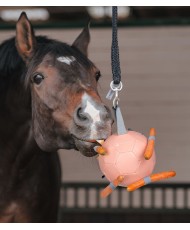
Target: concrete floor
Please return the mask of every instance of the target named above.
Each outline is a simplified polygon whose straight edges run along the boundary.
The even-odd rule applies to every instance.
[[[155,127],[157,131],[157,139],[156,143],[157,161],[155,172],[158,172],[172,169],[177,171],[177,176],[170,180],[170,182],[190,182],[189,170],[190,154],[190,55],[190,27],[152,27],[146,28],[123,28],[119,29],[119,39],[122,79],[124,87],[120,95],[120,106],[122,110],[126,126],[143,133],[147,135],[150,127]],[[91,29],[91,43],[89,49],[89,58],[100,68],[103,77],[100,81],[99,92],[104,99],[112,79],[110,62],[111,29],[102,29]],[[63,181],[102,181],[96,158],[85,158],[79,152],[62,150],[60,154],[63,172]],[[66,42],[71,43],[80,32],[78,29],[64,29],[62,30],[47,30],[35,31],[39,35],[45,35]],[[9,37],[14,35],[15,31],[0,31],[0,42]],[[111,106],[110,102],[106,103]]]

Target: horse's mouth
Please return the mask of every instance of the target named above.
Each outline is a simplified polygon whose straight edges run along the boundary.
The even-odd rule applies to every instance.
[[[97,141],[98,140],[92,139],[80,138],[72,134],[73,139],[74,139],[77,150],[81,152],[84,156],[91,157],[97,155],[97,151],[96,153],[94,149],[95,146],[100,145]]]
[[[77,137],[76,136],[72,134],[72,135],[74,138],[84,142],[95,143],[96,143],[96,140],[95,139],[89,140],[91,139],[85,139]]]
[[[76,136],[73,134],[71,134],[74,139],[76,139],[80,141],[91,143],[96,143],[98,145],[101,141],[105,141],[105,139],[101,138],[96,139],[98,140],[94,139],[86,139],[80,138]]]

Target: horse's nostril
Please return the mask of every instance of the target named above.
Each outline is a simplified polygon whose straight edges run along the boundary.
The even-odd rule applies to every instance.
[[[79,108],[77,111],[77,116],[79,120],[83,121],[87,120],[87,118],[83,112],[82,108]]]

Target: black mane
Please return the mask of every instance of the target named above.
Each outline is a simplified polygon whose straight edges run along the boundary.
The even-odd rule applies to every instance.
[[[0,46],[0,78],[2,78],[17,72],[20,68],[24,66],[24,63],[20,57],[17,51],[15,44],[15,38],[11,38],[3,42]]]
[[[11,39],[4,41],[0,46],[0,95],[7,90],[7,88],[11,85],[9,84],[14,85],[15,81],[21,76],[25,69],[25,65],[18,53],[15,44],[15,38],[11,38]]]

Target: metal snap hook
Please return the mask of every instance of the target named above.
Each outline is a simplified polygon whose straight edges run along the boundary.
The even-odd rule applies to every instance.
[[[123,86],[122,82],[121,82],[117,85],[115,85],[113,81],[110,83],[110,88],[113,89],[111,90],[115,92],[115,96],[113,100],[113,105],[114,109],[118,106],[119,100],[118,92],[122,90]]]
[[[115,110],[117,106],[118,106],[119,102],[119,97],[118,96],[114,98],[113,101],[113,106]]]

